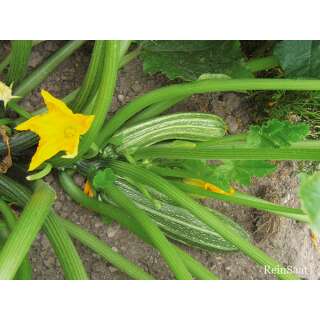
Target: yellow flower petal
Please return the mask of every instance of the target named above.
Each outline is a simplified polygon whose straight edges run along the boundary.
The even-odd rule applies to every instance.
[[[94,192],[89,181],[90,180],[86,180],[83,191],[84,191],[84,192],[87,196],[91,198],[94,197]]]
[[[70,141],[66,142],[65,141],[64,147],[64,151],[66,151],[66,155],[62,156],[64,158],[74,158],[78,154],[79,138],[77,139],[70,139]]]
[[[40,140],[38,147],[35,154],[33,156],[31,160],[31,162],[29,166],[28,171],[32,171],[38,167],[44,162],[52,157],[61,151],[61,146],[57,140],[56,143],[52,143],[52,141],[48,141]]]
[[[221,189],[213,184],[209,183],[199,179],[192,179],[190,178],[182,180],[187,184],[194,185],[199,187],[205,190],[209,190],[209,191],[221,194],[228,195],[232,195],[235,193],[235,189],[231,187],[228,192]]]
[[[36,152],[33,157],[30,164],[29,171],[34,170],[44,162],[52,157],[61,151],[67,153],[62,157],[73,158],[78,154],[80,136],[86,133],[90,128],[94,119],[92,115],[75,114],[60,100],[54,97],[43,89],[41,93],[48,108],[48,112],[33,117],[18,125],[15,129],[20,131],[31,130],[41,137]]]
[[[58,99],[53,96],[48,92],[45,90],[41,90],[41,94],[47,107],[49,112],[59,112],[72,115],[73,114],[72,112],[63,101]]]

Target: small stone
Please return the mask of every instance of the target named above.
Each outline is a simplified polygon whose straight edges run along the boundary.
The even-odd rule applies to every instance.
[[[113,238],[116,234],[119,231],[120,227],[119,225],[110,225],[112,226],[108,226],[107,229],[107,235],[109,238]]]
[[[120,94],[119,93],[118,98],[119,102],[124,102],[125,99],[124,95]]]
[[[110,268],[109,266],[109,271],[112,273],[116,272],[118,269],[111,266]]]
[[[113,251],[118,252],[118,249],[117,248],[113,246],[112,249]]]

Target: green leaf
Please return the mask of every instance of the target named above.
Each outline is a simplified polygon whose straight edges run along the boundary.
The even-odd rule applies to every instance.
[[[153,74],[159,72],[163,73],[171,80],[179,78],[187,81],[196,80],[203,74],[222,74],[236,78],[251,78],[252,74],[244,67],[244,60],[239,41],[141,41],[143,49],[141,55],[143,62],[144,71]]]
[[[312,228],[316,231],[320,233],[320,171],[310,176],[304,175],[302,179],[299,191],[299,196],[302,210],[309,216],[311,223]]]
[[[95,176],[94,177],[93,181],[93,185],[96,190],[102,189],[102,190],[106,188],[106,186],[108,186],[113,185],[113,184],[116,179],[116,177],[113,172],[110,168],[107,168],[103,170],[99,170]]]
[[[252,177],[263,177],[275,171],[276,166],[267,161],[259,160],[224,160],[222,164],[216,165],[210,165],[203,161],[199,160],[184,160],[181,165],[184,170],[190,174],[190,177],[200,179],[213,184],[227,192],[231,185],[235,182],[246,186],[250,184]]]
[[[309,133],[309,127],[306,123],[293,124],[287,121],[280,121],[275,119],[271,119],[266,123],[261,126],[251,126],[247,136],[247,141],[248,145],[258,147],[273,147],[271,148],[287,147],[296,142],[302,141]]]
[[[224,177],[224,179],[228,179],[230,182],[235,181],[242,185],[248,186],[251,182],[251,178],[255,176],[258,177],[262,177],[267,175],[273,172],[276,168],[276,166],[269,162],[261,160],[225,160],[224,163],[217,168],[215,174],[220,175]]]
[[[278,59],[283,70],[285,71],[286,77],[299,78],[320,78],[320,41],[302,40],[288,40],[286,41],[282,41],[277,44],[274,49],[274,54]]]

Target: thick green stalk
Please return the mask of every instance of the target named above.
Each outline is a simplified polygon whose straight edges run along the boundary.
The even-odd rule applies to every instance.
[[[13,279],[23,260],[27,254],[31,246],[42,226],[55,199],[55,192],[46,184],[39,181],[31,198],[24,209],[21,216],[13,229],[0,253],[0,279]]]
[[[147,243],[151,242],[144,230],[128,215],[123,213],[123,211],[116,207],[97,200],[93,198],[90,198],[83,193],[83,191],[76,186],[69,175],[62,171],[59,176],[59,180],[61,185],[64,190],[74,201],[78,203],[82,206],[105,217],[111,218],[113,220],[117,221],[119,224],[135,234]],[[212,273],[203,266],[197,261],[190,256],[185,253],[179,248],[176,246],[174,246],[176,250],[192,275],[200,279],[208,279],[215,280],[219,278]]]
[[[177,279],[182,280],[190,280],[193,278],[189,272],[175,250],[156,224],[152,220],[144,211],[139,208],[122,192],[114,184],[106,185],[104,190],[110,197],[114,202],[122,208],[136,220],[146,233],[153,244],[159,251]]]
[[[56,222],[54,211],[52,209],[44,224],[44,230],[58,258],[66,279],[73,280],[89,279],[87,275],[77,251],[69,236],[59,223]],[[0,175],[0,194],[11,201],[15,203],[20,207],[24,207],[31,197],[31,193],[29,189],[5,175]]]
[[[77,251],[69,235],[61,223],[57,214],[52,210],[48,216],[44,225],[43,229],[51,244],[57,256],[62,269],[66,280],[85,280],[89,279],[89,278]]]
[[[279,60],[274,56],[267,56],[269,57],[256,58],[249,60],[245,65],[247,69],[254,73],[257,72],[271,69],[280,65]]]
[[[18,96],[23,97],[29,93],[39,85],[52,71],[75,51],[86,42],[82,40],[77,41],[70,41],[63,47],[56,52],[50,57],[40,66],[33,71],[28,77],[26,77],[14,91],[14,95]]]
[[[123,56],[121,60],[120,59],[119,69],[121,68],[130,62],[134,59],[140,54],[141,48],[139,47],[135,49]]]
[[[98,143],[99,146],[104,146],[115,131],[119,128],[128,120],[133,116],[147,107],[164,100],[172,99],[183,96],[188,96],[194,94],[213,92],[240,91],[253,90],[307,90],[309,91],[320,90],[320,80],[300,80],[278,79],[210,79],[181,84],[176,84],[151,91],[148,93],[135,99],[119,110],[114,117],[107,122],[99,136]]]
[[[183,97],[179,97],[168,100],[166,100],[156,103],[148,108],[142,111],[129,120],[127,121],[126,125],[131,125],[139,123],[157,116],[166,111],[176,104],[186,99],[188,97],[184,96]]]
[[[10,231],[12,231],[14,228],[17,222],[17,218],[16,217],[7,203],[0,198],[0,211]],[[21,280],[28,280],[32,279],[32,267],[29,261],[28,256],[26,256],[23,260],[19,269],[16,275],[16,279]]]
[[[74,112],[78,112],[82,110],[85,105],[93,98],[96,93],[100,83],[101,77],[101,71],[102,71],[105,54],[105,42],[97,40],[95,43],[92,53],[90,63],[84,79],[80,89],[77,95],[73,104],[72,108]]]
[[[11,53],[9,53],[0,64],[0,73],[4,72],[3,71],[7,66],[10,62],[11,58]]]
[[[215,160],[226,160],[230,159],[235,160],[311,160],[320,161],[320,155],[319,148],[315,142],[315,147],[295,147],[271,148],[261,148],[237,147],[234,146],[230,147],[199,147],[195,144],[185,147],[180,147],[153,146],[140,149],[133,155],[137,159],[141,159],[145,158],[152,159],[158,158],[173,159],[192,159]]]
[[[151,275],[145,272],[144,270],[116,252],[111,248],[104,242],[100,240],[90,233],[86,231],[80,227],[69,221],[61,218],[59,218],[59,221],[70,235],[74,238],[78,240],[101,256],[107,261],[109,262],[120,270],[125,273],[130,277],[137,280],[150,280],[154,279]]]
[[[12,52],[10,52],[4,59],[0,64],[0,73],[2,73],[2,72],[9,64],[12,57]],[[36,46],[37,45],[42,42],[44,41],[32,41],[32,47]]]
[[[120,60],[125,56],[130,46],[132,41],[130,40],[120,40],[119,43],[119,56]]]
[[[254,261],[259,264],[270,270],[280,279],[290,280],[299,279],[296,275],[288,271],[284,272],[282,271],[286,269],[275,260],[268,255],[249,241],[238,234],[226,223],[214,214],[214,210],[210,211],[188,196],[186,194],[164,179],[145,169],[126,163],[118,161],[112,161],[111,167],[118,175],[125,176],[155,188],[177,202],[176,203],[189,210],[198,218],[203,222],[216,231],[227,240],[231,242]]]
[[[104,64],[100,86],[98,92],[97,98],[95,100],[93,109],[92,113],[95,117],[94,121],[88,133],[84,137],[80,145],[79,153],[76,158],[70,159],[57,158],[52,161],[55,166],[60,166],[69,165],[75,162],[85,154],[91,147],[92,143],[96,141],[101,132],[101,129],[103,125],[109,109],[111,105],[115,86],[116,84],[117,75],[119,60],[119,41],[106,41],[105,45],[106,49],[104,60]]]
[[[25,75],[27,70],[29,58],[31,54],[32,44],[32,40],[12,40],[11,43],[11,57],[10,64],[7,76],[7,83],[11,84],[12,83],[17,84]]]
[[[224,201],[238,205],[243,205],[248,207],[266,211],[281,216],[299,221],[309,223],[309,217],[303,213],[302,209],[290,208],[285,206],[279,205],[274,204],[265,200],[240,192],[236,192],[232,195],[225,195],[202,189],[198,187],[179,182],[171,182],[176,186],[183,191],[188,193],[193,196],[198,197],[201,199],[206,198],[212,198],[217,200]]]

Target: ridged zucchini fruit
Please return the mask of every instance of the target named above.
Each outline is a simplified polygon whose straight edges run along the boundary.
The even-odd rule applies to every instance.
[[[114,145],[117,152],[128,152],[160,142],[170,140],[203,141],[207,141],[211,139],[224,136],[226,130],[226,126],[223,120],[219,117],[215,115],[203,113],[178,113],[176,114],[161,116],[127,128],[122,129],[113,135],[109,142]]]
[[[192,215],[189,211],[174,204],[174,202],[154,189],[147,187],[147,190],[155,201],[151,200],[140,192],[131,184],[129,184],[125,179],[118,178],[115,183],[137,206],[145,211],[156,223],[168,237],[187,245],[211,251],[215,250],[232,251],[237,251],[236,247],[198,219]],[[229,218],[221,214],[219,217],[233,227],[234,231],[247,238],[249,237],[242,227]],[[99,196],[103,199],[102,200],[115,205],[104,193]]]
[[[32,132],[28,131],[24,132],[18,133],[9,138],[10,148],[12,154],[15,155],[23,154],[24,151],[36,145],[39,140],[38,136]],[[0,140],[0,154],[1,156],[7,153],[7,147],[1,139]]]

